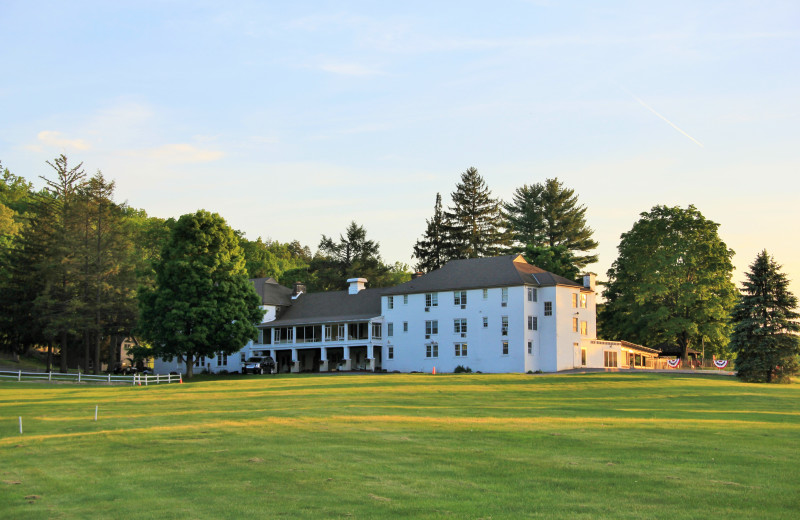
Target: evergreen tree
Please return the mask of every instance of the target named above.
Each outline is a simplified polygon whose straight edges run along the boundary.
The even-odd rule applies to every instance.
[[[143,288],[139,293],[140,311],[139,329],[143,338],[151,344],[153,356],[171,359],[175,357],[186,363],[188,378],[192,377],[194,360],[200,357],[209,357],[218,353],[233,354],[242,348],[248,341],[257,337],[257,326],[263,316],[258,295],[247,277],[241,248],[234,232],[218,214],[200,210],[195,213],[181,216],[175,225],[156,265],[156,284],[154,289]]]
[[[448,245],[447,236],[445,230],[447,224],[442,210],[441,197],[440,193],[437,192],[433,218],[426,220],[427,227],[424,236],[415,243],[413,252],[413,256],[419,260],[416,269],[423,272],[429,272],[442,267],[447,262],[446,252]]]
[[[578,203],[578,198],[573,189],[566,188],[555,178],[548,179],[542,184],[524,185],[516,190],[510,203],[504,203],[504,215],[513,236],[516,251],[523,253],[529,262],[554,273],[573,279],[588,265],[597,261],[597,255],[589,254],[580,255],[596,249],[598,243],[592,239],[593,230],[587,226],[585,217],[586,207]]]
[[[790,377],[799,373],[798,356],[800,352],[800,324],[796,321],[800,316],[796,311],[798,300],[788,289],[789,281],[773,258],[764,249],[756,258],[746,276],[740,298],[732,314],[734,329],[731,339],[731,349],[736,355],[736,368],[738,377],[746,381],[757,382],[788,382]]]
[[[629,232],[623,234],[618,247],[619,255],[608,272],[609,281],[604,292],[606,304],[601,317],[604,331],[610,335],[640,344],[653,346],[663,343],[679,344],[685,361],[690,345],[704,340],[707,350],[721,352],[727,344],[730,332],[729,316],[735,302],[735,287],[731,281],[733,268],[731,258],[733,253],[717,235],[718,224],[708,220],[692,205],[687,208],[656,206],[650,212],[644,213]]]
[[[82,169],[82,162],[70,169],[66,155],[62,154],[52,162],[46,162],[56,172],[56,178],[52,180],[42,176],[46,184],[45,192],[40,194],[37,203],[35,231],[44,251],[40,258],[42,263],[37,266],[37,274],[43,278],[44,287],[34,300],[34,304],[43,319],[45,335],[58,339],[61,372],[66,372],[71,348],[70,338],[85,328],[87,318],[80,292],[81,260],[80,256],[81,222],[79,207],[80,192],[86,186],[85,173]]]
[[[508,237],[502,227],[501,212],[499,200],[491,197],[491,193],[484,180],[473,166],[461,174],[461,182],[457,184],[456,189],[451,195],[453,204],[445,214],[446,223],[444,229],[448,239],[447,259],[457,259],[493,256],[503,253],[508,243]]]

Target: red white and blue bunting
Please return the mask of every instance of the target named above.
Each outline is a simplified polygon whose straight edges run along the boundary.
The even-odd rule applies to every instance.
[[[714,360],[714,364],[719,370],[726,368],[729,362],[728,360]]]
[[[667,363],[670,368],[677,368],[679,367],[681,363],[681,359],[669,359],[671,360],[667,360]]]

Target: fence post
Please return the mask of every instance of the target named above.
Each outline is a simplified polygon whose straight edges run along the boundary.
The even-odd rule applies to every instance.
[[[158,374],[156,374],[156,383],[159,384],[160,382],[160,375]]]
[[[111,374],[109,371],[108,378],[108,382],[110,385],[111,379]]]
[[[52,372],[53,371],[48,371],[48,382],[51,382]]]
[[[18,373],[18,382],[22,381],[21,380],[21,369]]]
[[[81,376],[80,369],[78,369],[78,377],[77,382],[80,383],[81,381]]]

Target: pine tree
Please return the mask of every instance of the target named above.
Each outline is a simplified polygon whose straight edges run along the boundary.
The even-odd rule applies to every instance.
[[[423,272],[429,272],[442,267],[447,260],[446,253],[448,242],[445,230],[447,224],[442,210],[441,197],[440,193],[437,192],[433,218],[426,220],[427,227],[425,233],[422,238],[415,242],[413,256],[419,260],[416,269]]]
[[[508,236],[502,226],[500,203],[498,199],[492,198],[490,190],[476,168],[471,167],[461,174],[461,182],[457,184],[456,189],[451,195],[453,204],[445,214],[446,223],[444,229],[448,237],[447,259],[473,258],[498,255],[505,251],[509,241]]]
[[[510,203],[504,203],[504,216],[511,230],[515,245],[514,249],[524,254],[527,260],[533,264],[572,279],[588,265],[597,261],[597,255],[589,254],[579,255],[597,248],[598,243],[592,239],[593,230],[587,226],[585,217],[586,207],[578,204],[578,198],[573,189],[566,188],[555,178],[548,179],[542,184],[524,185],[516,190]],[[549,269],[542,264],[547,264],[555,270]]]
[[[797,374],[799,369],[798,360],[800,353],[800,324],[796,321],[800,316],[795,310],[798,300],[788,289],[789,281],[773,258],[764,249],[756,258],[746,276],[740,298],[733,312],[734,331],[731,337],[731,348],[736,354],[736,368],[738,377],[746,381],[771,383],[788,381],[791,376]]]

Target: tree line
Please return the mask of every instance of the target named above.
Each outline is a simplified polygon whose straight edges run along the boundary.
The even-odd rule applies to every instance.
[[[97,370],[103,360],[113,368],[118,344],[125,338],[143,339],[156,349],[142,348],[143,353],[178,356],[190,365],[193,358],[237,350],[253,335],[260,316],[255,295],[246,278],[272,277],[284,285],[302,281],[310,291],[345,289],[347,277],[367,277],[373,287],[397,285],[411,278],[408,265],[384,263],[378,242],[368,239],[366,230],[354,221],[337,237],[322,235],[315,254],[297,241],[283,243],[258,237],[254,242],[228,227],[221,216],[202,211],[177,219],[159,219],[114,199],[114,185],[98,171],[92,178],[62,155],[49,163],[54,178],[42,177],[46,187],[35,192],[31,182],[0,168],[0,348],[18,355],[33,346],[47,346],[48,364],[57,349],[61,371],[77,364]],[[797,300],[788,290],[788,280],[765,250],[757,258],[740,293],[732,283],[733,253],[718,236],[718,226],[690,204],[687,208],[655,206],[620,237],[619,255],[607,273],[603,304],[598,305],[598,332],[609,339],[622,339],[650,346],[677,345],[684,359],[693,346],[721,356],[735,353],[740,376],[753,381],[783,381],[798,371]],[[576,193],[555,178],[517,188],[508,203],[494,197],[476,168],[464,170],[445,210],[437,193],[433,213],[413,250],[417,270],[431,272],[450,260],[520,252],[532,264],[574,281],[598,257],[592,252],[597,246]]]

